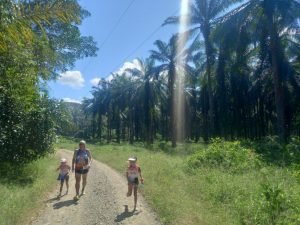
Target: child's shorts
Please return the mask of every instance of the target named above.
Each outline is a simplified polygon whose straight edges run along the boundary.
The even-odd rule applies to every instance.
[[[68,181],[69,179],[69,174],[63,175],[59,174],[57,180],[60,180],[62,184],[65,180]]]
[[[139,179],[137,178],[132,179],[134,180],[128,179],[128,185],[138,185],[139,183]]]

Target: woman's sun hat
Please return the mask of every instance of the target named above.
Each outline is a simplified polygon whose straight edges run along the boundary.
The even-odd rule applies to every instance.
[[[81,144],[86,145],[86,142],[83,140],[82,140],[78,143]]]

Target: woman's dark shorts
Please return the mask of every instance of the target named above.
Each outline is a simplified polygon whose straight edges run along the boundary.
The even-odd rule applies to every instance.
[[[89,169],[78,169],[80,170],[75,170],[75,173],[80,174],[87,174],[89,171]]]

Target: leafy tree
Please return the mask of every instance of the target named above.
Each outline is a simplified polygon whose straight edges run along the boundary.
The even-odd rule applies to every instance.
[[[40,0],[30,1],[9,1],[7,0],[0,3],[0,83],[1,94],[0,99],[1,116],[0,117],[0,126],[4,128],[0,130],[1,146],[5,153],[1,159],[5,161],[16,161],[21,163],[25,163],[44,155],[52,150],[51,145],[53,140],[54,128],[59,129],[60,121],[52,116],[63,112],[56,111],[57,104],[53,101],[49,100],[43,89],[42,83],[46,80],[54,78],[62,71],[73,66],[76,59],[86,56],[94,56],[97,49],[94,43],[90,37],[81,37],[78,26],[88,13],[80,7],[77,1],[73,0],[64,1],[60,0],[44,1]]]

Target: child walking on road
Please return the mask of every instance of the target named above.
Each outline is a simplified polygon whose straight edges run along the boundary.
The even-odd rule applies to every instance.
[[[136,164],[137,160],[137,157],[131,157],[128,159],[129,163],[126,173],[126,175],[128,182],[128,188],[127,197],[130,197],[132,194],[132,190],[134,193],[134,210],[136,209],[137,201],[137,193],[139,182],[139,176],[142,184],[144,183],[144,180],[141,173],[141,168]]]
[[[57,172],[59,169],[59,174],[57,180],[61,181],[60,182],[60,191],[58,197],[58,198],[61,197],[63,186],[64,182],[66,182],[66,188],[67,186],[66,194],[68,194],[69,184],[69,173],[71,169],[71,167],[67,164],[67,160],[64,158],[62,158],[59,167],[57,168]]]

